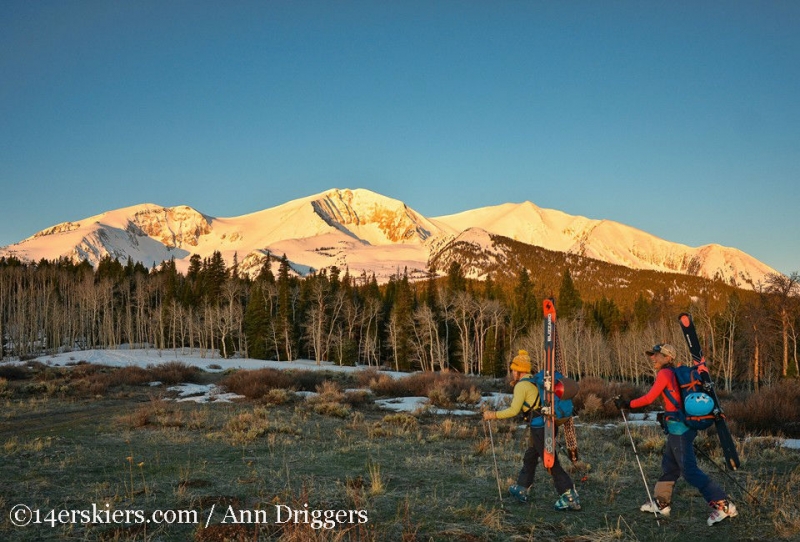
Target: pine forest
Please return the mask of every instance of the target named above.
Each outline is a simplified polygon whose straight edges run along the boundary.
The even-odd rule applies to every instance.
[[[266,261],[256,277],[247,277],[217,253],[206,259],[193,255],[187,274],[179,273],[171,261],[149,270],[142,265],[106,258],[94,269],[87,263],[75,264],[65,260],[27,264],[14,259],[0,259],[0,362],[13,357],[24,360],[55,351],[128,347],[212,351],[225,358],[244,357],[284,361],[301,358],[406,371],[447,371],[494,376],[505,376],[509,359],[518,348],[528,349],[534,359],[541,359],[541,304],[544,297],[555,297],[568,374],[640,383],[653,376],[643,352],[655,343],[668,342],[686,350],[676,319],[680,311],[692,312],[714,377],[721,388],[752,390],[798,374],[798,332],[800,328],[799,274],[769,276],[767,283],[748,290],[695,277],[626,270],[625,287],[619,287],[619,269],[611,265],[588,273],[587,260],[562,258],[557,262],[528,261],[477,280],[467,279],[462,264],[453,259],[440,274],[432,266],[425,280],[410,280],[402,269],[387,283],[379,285],[374,276],[350,276],[347,270],[332,268],[299,277],[285,258]]]

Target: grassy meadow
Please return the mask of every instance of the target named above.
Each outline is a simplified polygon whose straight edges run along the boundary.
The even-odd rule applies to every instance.
[[[492,422],[491,429],[477,415],[479,398],[491,391],[506,391],[504,383],[449,374],[413,376],[397,380],[369,370],[350,374],[261,370],[210,373],[177,363],[147,368],[113,368],[84,364],[62,369],[34,363],[28,368],[4,367],[0,371],[0,539],[11,541],[69,540],[214,541],[276,540],[289,541],[482,541],[727,540],[800,539],[800,451],[780,447],[776,438],[764,436],[740,440],[742,468],[728,477],[701,456],[701,466],[730,493],[739,508],[739,517],[706,527],[707,507],[697,491],[683,481],[677,484],[671,517],[659,521],[637,509],[648,498],[620,415],[606,401],[621,387],[589,381],[581,393],[578,432],[582,462],[570,468],[584,509],[579,512],[557,512],[552,509],[557,496],[548,474],[539,466],[533,501],[524,505],[512,501],[506,492],[520,468],[528,431],[517,422]],[[166,386],[178,382],[217,383],[247,398],[232,402],[177,402]],[[659,474],[663,436],[657,426],[632,426],[643,468],[651,489]],[[440,415],[424,410],[412,413],[387,411],[374,404],[376,397],[427,396],[438,406],[474,409],[473,416]],[[706,433],[697,442],[718,466],[722,463],[715,436]],[[175,519],[172,523],[137,521],[137,515]],[[114,514],[134,521],[109,523]],[[306,398],[294,392],[302,390],[318,392]],[[84,521],[79,511],[95,512]]]

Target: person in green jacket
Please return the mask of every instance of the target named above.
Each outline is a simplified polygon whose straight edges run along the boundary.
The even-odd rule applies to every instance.
[[[536,468],[544,450],[544,420],[540,413],[541,403],[537,386],[531,380],[531,359],[526,350],[522,350],[513,358],[510,367],[513,389],[512,403],[508,408],[498,411],[487,410],[483,414],[483,420],[505,419],[514,417],[521,413],[531,416],[529,446],[524,455],[522,468],[517,476],[517,483],[508,488],[511,495],[521,502],[528,502]],[[555,487],[560,497],[555,504],[555,509],[561,511],[582,509],[573,481],[561,465],[556,454],[554,466],[549,470]]]

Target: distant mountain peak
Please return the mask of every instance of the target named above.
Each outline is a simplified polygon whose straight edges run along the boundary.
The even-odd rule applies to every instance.
[[[214,218],[185,205],[167,207],[146,203],[109,211],[82,220],[66,222],[49,227],[19,243],[0,249],[0,256],[15,256],[25,261],[53,260],[64,257],[96,264],[105,256],[142,262],[149,267],[173,258],[180,271],[188,269],[189,256],[196,253],[205,258],[218,250],[229,263],[236,255],[243,269],[256,270],[268,255],[285,255],[300,272],[333,266],[350,268],[351,274],[374,273],[382,281],[402,270],[423,276],[434,259],[440,263],[456,257],[455,252],[481,254],[474,263],[476,276],[483,276],[479,269],[482,264],[495,265],[508,259],[496,245],[496,238],[508,239],[514,242],[637,269],[694,275],[750,287],[776,271],[741,251],[713,244],[695,248],[667,241],[642,231],[610,220],[597,220],[542,208],[529,201],[502,204],[428,219],[398,199],[360,189],[333,189],[238,217]]]
[[[437,228],[421,215],[415,212],[402,202],[365,189],[334,189],[313,197],[312,204],[316,213],[328,223],[337,228],[343,227],[347,231],[373,244],[412,243],[423,242],[433,234]],[[365,231],[369,227],[378,231],[381,235]]]

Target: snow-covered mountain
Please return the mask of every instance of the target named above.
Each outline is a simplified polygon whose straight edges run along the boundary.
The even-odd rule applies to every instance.
[[[712,244],[695,248],[662,239],[635,228],[607,220],[595,220],[580,216],[569,215],[560,211],[540,208],[529,201],[519,204],[509,203],[436,218],[438,222],[458,231],[477,228],[524,243],[542,247],[550,250],[578,255],[634,269],[643,269],[693,275],[735,283],[743,287],[756,283],[775,270],[738,249]]]
[[[374,273],[380,282],[404,269],[412,278],[425,275],[432,257],[461,242],[479,246],[484,252],[492,253],[494,235],[547,249],[578,255],[632,268],[664,271],[722,279],[745,287],[776,271],[737,249],[711,245],[694,248],[664,240],[637,229],[607,220],[594,220],[539,207],[529,202],[498,205],[435,218],[424,217],[400,201],[363,189],[335,189],[239,217],[213,218],[187,206],[165,207],[147,203],[110,211],[75,222],[67,222],[50,227],[18,243],[0,249],[0,256],[14,256],[26,261],[52,260],[64,257],[76,261],[87,260],[94,265],[108,255],[123,262],[130,258],[152,268],[173,257],[179,270],[186,272],[191,254],[207,257],[217,250],[231,264],[236,256],[242,271],[256,271],[268,255],[279,257],[286,255],[295,270],[301,274],[335,265],[355,276]]]

